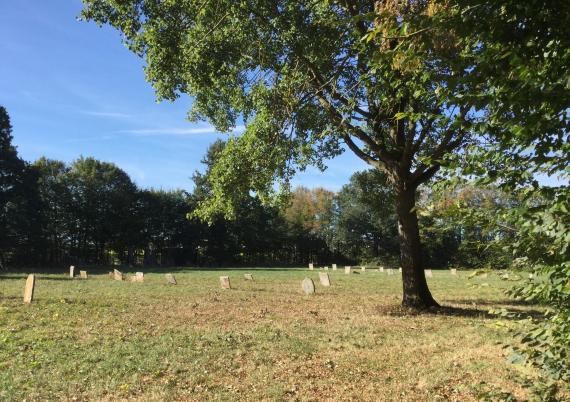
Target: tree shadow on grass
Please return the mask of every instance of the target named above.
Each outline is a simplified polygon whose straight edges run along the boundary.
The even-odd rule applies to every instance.
[[[500,316],[490,312],[486,309],[480,309],[473,307],[465,307],[447,306],[433,307],[421,310],[398,306],[390,305],[392,306],[383,306],[378,308],[379,312],[389,316],[402,317],[410,317],[423,315],[426,316],[439,316],[469,318],[476,318],[488,320],[518,320],[529,317],[538,321],[543,321],[545,318],[544,312],[537,309],[521,309],[512,307],[506,309],[510,314],[507,316]]]

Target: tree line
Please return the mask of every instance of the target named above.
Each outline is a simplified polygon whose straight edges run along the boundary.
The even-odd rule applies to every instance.
[[[252,195],[242,201],[233,221],[220,214],[209,224],[192,215],[198,203],[210,196],[212,189],[208,178],[210,170],[225,147],[225,142],[218,140],[211,145],[202,161],[205,167],[204,172],[194,172],[194,191],[142,189],[136,186],[127,173],[114,164],[83,156],[69,164],[42,157],[32,163],[23,162],[12,143],[12,129],[7,111],[0,108],[2,156],[0,161],[2,206],[0,248],[0,260],[3,267],[35,266],[50,267],[73,264],[153,266],[193,265],[200,266],[255,265],[275,266],[305,265],[311,261],[319,264],[382,264],[399,265],[399,251],[396,214],[393,206],[393,188],[385,174],[376,169],[355,173],[338,193],[326,189],[297,187],[286,202],[279,206],[263,205],[258,197]],[[425,259],[431,267],[445,267],[451,264],[481,266],[490,263],[491,253],[478,251],[486,237],[475,228],[453,220],[439,202],[438,214],[421,217]],[[420,202],[427,205],[436,200],[425,188]],[[473,199],[482,194],[478,189]]]

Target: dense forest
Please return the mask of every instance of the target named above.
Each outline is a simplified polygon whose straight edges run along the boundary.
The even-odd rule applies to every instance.
[[[2,213],[0,224],[0,260],[3,267],[56,267],[69,264],[154,266],[190,265],[201,266],[255,265],[274,266],[306,265],[310,261],[320,264],[399,264],[399,249],[392,187],[384,174],[377,169],[355,173],[338,193],[322,188],[296,188],[283,206],[264,206],[254,194],[242,202],[234,220],[228,220],[221,215],[208,225],[192,215],[196,205],[210,195],[209,171],[226,144],[222,141],[213,142],[203,160],[204,171],[193,173],[194,189],[191,193],[181,190],[168,191],[138,188],[125,171],[112,163],[81,157],[69,164],[43,157],[30,164],[21,159],[12,143],[12,129],[7,111],[0,108],[1,140],[0,180]],[[418,201],[426,265],[433,267],[446,267],[452,265],[505,267],[510,259],[496,244],[496,238],[507,239],[510,232],[487,231],[479,224],[470,225],[463,220],[454,219],[453,210],[459,200],[475,208],[489,210],[514,201],[497,190],[464,185],[460,190],[438,196],[424,188]]]

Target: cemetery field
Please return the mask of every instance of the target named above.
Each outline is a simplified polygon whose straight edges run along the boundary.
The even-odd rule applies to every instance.
[[[511,285],[494,275],[484,278],[468,279],[465,270],[456,278],[447,271],[434,271],[434,277],[427,279],[435,297],[442,305],[455,307],[439,313],[414,315],[399,308],[402,277],[368,270],[364,273],[345,275],[340,266],[338,271],[329,271],[332,287],[319,285],[318,270],[295,269],[173,270],[178,285],[168,285],[163,272],[145,273],[144,282],[114,281],[107,274],[91,275],[87,280],[71,279],[67,275],[41,274],[36,275],[34,300],[29,306],[22,303],[26,275],[20,274],[0,274],[0,400],[339,400],[474,401],[482,389],[506,390],[523,399],[527,396],[516,380],[528,374],[523,367],[507,364],[500,342],[507,339],[504,326],[511,324],[485,314],[491,309],[507,307],[511,303],[501,290]],[[302,294],[301,282],[306,276],[315,280],[316,294]],[[220,289],[220,275],[230,276],[232,290]],[[512,305],[513,309],[534,309],[534,306]],[[254,282],[245,280],[244,273],[253,273]]]

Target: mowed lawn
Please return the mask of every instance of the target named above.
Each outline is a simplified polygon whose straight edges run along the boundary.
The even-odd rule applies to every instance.
[[[145,273],[144,283],[114,281],[105,274],[90,276],[88,280],[70,279],[64,275],[37,274],[34,303],[29,305],[22,304],[25,274],[0,274],[0,400],[374,400],[404,401],[476,400],[482,382],[524,398],[525,394],[516,381],[523,373],[522,368],[506,363],[500,342],[508,339],[498,320],[485,314],[490,309],[507,307],[509,301],[502,291],[510,285],[492,274],[488,278],[467,279],[468,272],[460,271],[460,277],[454,277],[447,271],[436,271],[428,281],[434,295],[443,305],[457,307],[456,314],[446,313],[413,315],[400,309],[401,276],[371,271],[346,276],[340,266],[338,271],[330,271],[332,287],[320,287],[317,270],[295,269],[175,270],[178,285],[167,285],[163,272]],[[315,281],[317,293],[306,297],[299,284],[306,275]],[[233,290],[221,290],[218,277],[229,274]],[[255,282],[243,280],[246,272],[253,273]],[[532,308],[514,305],[515,309]]]

